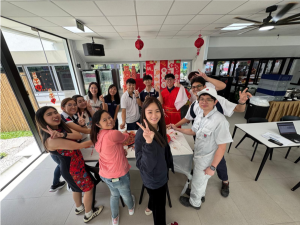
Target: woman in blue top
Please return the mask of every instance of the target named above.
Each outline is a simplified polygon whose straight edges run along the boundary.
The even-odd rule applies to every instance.
[[[118,131],[118,120],[117,116],[119,111],[120,105],[120,98],[117,86],[113,84],[109,86],[108,91],[108,96],[107,94],[104,98],[106,106],[110,115],[114,120],[115,121],[115,125],[114,129],[117,129]]]

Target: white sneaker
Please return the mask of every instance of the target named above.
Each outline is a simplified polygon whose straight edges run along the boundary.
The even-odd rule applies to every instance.
[[[145,209],[145,214],[148,216],[152,214],[152,213],[151,209],[150,211],[146,211]]]
[[[135,206],[135,199],[134,195],[132,195],[133,201],[133,205],[134,203],[133,208],[134,209],[129,209],[129,215],[133,215],[134,214]]]
[[[115,219],[112,218],[112,225],[119,225],[119,216]]]

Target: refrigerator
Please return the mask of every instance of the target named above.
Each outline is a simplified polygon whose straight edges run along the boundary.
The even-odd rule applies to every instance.
[[[102,95],[104,96],[107,95],[108,91],[108,87],[112,84],[114,84],[118,86],[116,83],[117,82],[116,79],[113,79],[113,75],[115,78],[116,73],[115,69],[96,69],[94,70],[82,70],[81,72],[83,80],[85,92],[86,95],[88,92],[89,84],[92,82],[96,82],[101,85],[100,86],[102,91]]]

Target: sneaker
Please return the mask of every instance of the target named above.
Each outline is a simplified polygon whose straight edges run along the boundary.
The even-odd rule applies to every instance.
[[[178,225],[178,223],[174,221],[173,223],[169,223],[168,225]]]
[[[119,225],[119,215],[118,217],[114,219],[112,217],[112,225]]]
[[[86,217],[86,214],[84,217],[83,221],[86,223],[90,221],[94,218],[100,214],[104,207],[105,206],[99,206],[101,207],[97,207],[93,209],[93,212],[91,216],[90,217]]]
[[[149,208],[150,211],[145,210],[145,214],[148,216],[152,214],[152,212]]]
[[[190,196],[191,190],[190,188],[187,188],[185,194],[188,194],[186,195]],[[202,203],[206,202],[205,201],[205,196],[201,198]]]
[[[78,215],[86,210],[85,209],[84,205],[83,204],[83,209],[81,210],[77,210],[79,209],[75,208],[75,214]]]
[[[221,195],[224,197],[228,197],[229,193],[229,182],[227,183],[222,182]]]
[[[197,210],[200,210],[201,206],[200,207],[196,207],[190,204],[189,199],[189,198],[182,196],[180,196],[180,200],[179,198],[180,203],[186,207],[192,207]]]
[[[60,189],[64,187],[66,183],[65,181],[62,181],[60,182],[56,185],[52,185],[49,191],[50,192],[55,192]]]
[[[133,202],[134,206],[133,204],[133,209],[129,209],[129,215],[133,215],[134,214],[135,206],[135,198],[133,194],[132,196]]]

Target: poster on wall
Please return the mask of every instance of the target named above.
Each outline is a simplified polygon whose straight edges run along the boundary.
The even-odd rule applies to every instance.
[[[155,87],[159,86],[161,90],[162,89],[166,88],[166,83],[165,78],[164,80],[166,74],[170,73],[174,74],[175,78],[175,82],[180,82],[180,72],[181,60],[161,60],[159,61],[146,61],[146,73],[147,75],[151,75],[153,79],[152,84]]]

